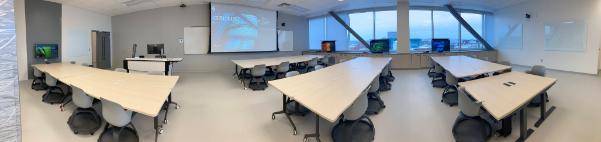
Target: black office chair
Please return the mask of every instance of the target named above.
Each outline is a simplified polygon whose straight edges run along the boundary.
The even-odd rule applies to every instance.
[[[441,102],[443,102],[449,105],[449,106],[453,106],[457,105],[457,100],[458,94],[457,90],[458,84],[458,79],[448,72],[446,72],[445,75],[445,80],[447,85],[444,90],[442,96]]]
[[[37,91],[44,90],[48,89],[48,86],[46,85],[43,73],[39,70],[35,68],[33,68],[34,72],[34,78],[32,82],[31,87],[32,89]]]
[[[375,130],[374,125],[370,118],[366,114],[368,107],[368,100],[367,93],[370,88],[366,88],[361,94],[353,103],[348,109],[344,111],[342,117],[336,125],[332,129],[331,135],[334,142],[370,142],[374,140],[375,134]]]
[[[67,122],[72,131],[76,134],[88,134],[92,135],[100,128],[102,124],[102,120],[100,116],[97,112],[93,107],[95,103],[93,98],[89,96],[82,90],[72,85],[73,92],[72,97],[73,102],[78,108],[74,110],[72,114],[69,118]]]
[[[439,88],[443,88],[447,86],[445,78],[445,72],[443,68],[439,65],[438,64],[434,64],[434,71],[437,75],[433,77],[432,78],[432,82],[433,87]]]
[[[383,101],[380,96],[380,90],[379,92],[380,86],[380,78],[378,77],[376,77],[372,82],[370,85],[371,86],[369,90],[368,88],[368,95],[367,93],[368,99],[368,107],[366,113],[368,115],[378,114],[382,109],[386,107]]]
[[[267,86],[267,80],[265,79],[266,69],[267,71],[265,63],[260,65],[255,65],[251,70],[251,74],[252,76],[249,82],[249,88],[253,89],[254,90],[264,90]],[[259,81],[262,80],[262,82]]]

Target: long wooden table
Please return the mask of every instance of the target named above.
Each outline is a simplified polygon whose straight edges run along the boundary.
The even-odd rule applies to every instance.
[[[51,64],[39,64],[33,65],[33,67],[55,78],[68,85],[77,87],[81,89],[88,95],[95,98],[107,100],[116,103],[129,110],[149,116],[154,117],[154,127],[156,131],[155,140],[160,130],[158,123],[158,116],[165,102],[171,94],[171,90],[174,88],[179,76],[164,76],[140,74],[131,74],[87,67],[79,65],[62,63],[55,63]]]
[[[252,68],[256,65],[264,64],[267,66],[274,66],[278,65],[283,62],[295,63],[304,62],[308,61],[314,58],[323,58],[323,56],[319,55],[301,55],[299,56],[294,56],[276,57],[268,58],[252,59],[236,60],[232,60],[237,66],[243,69]]]
[[[524,141],[534,130],[526,130],[526,116],[525,106],[539,94],[541,98],[541,117],[534,126],[539,127],[542,123],[554,109],[556,107],[551,107],[547,113],[546,108],[546,95],[540,95],[556,83],[556,79],[547,77],[543,77],[519,72],[510,72],[495,76],[459,83],[459,85],[465,87],[467,93],[471,95],[475,99],[482,102],[483,107],[497,120],[502,120],[520,109],[520,137],[517,141]]]
[[[481,74],[495,72],[510,69],[512,68],[509,66],[494,63],[474,58],[465,56],[432,56],[431,59],[435,62],[441,66],[447,71],[457,78],[462,78],[479,75]]]
[[[287,96],[298,102],[316,114],[316,119],[321,117],[331,122],[335,122],[339,117],[360,95],[382,71],[386,65],[390,64],[391,58],[381,58],[359,57],[354,59],[327,67],[320,70],[311,72],[296,76],[272,81],[268,83]],[[319,133],[317,130],[316,134],[319,138]]]

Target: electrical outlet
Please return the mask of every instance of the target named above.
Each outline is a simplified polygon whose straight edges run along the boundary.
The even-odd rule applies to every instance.
[[[181,44],[184,43],[184,39],[180,38],[178,38],[178,42]]]

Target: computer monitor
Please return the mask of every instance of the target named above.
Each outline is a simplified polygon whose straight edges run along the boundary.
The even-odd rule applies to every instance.
[[[371,40],[370,42],[370,46],[369,48],[370,52],[375,53],[380,53],[389,52],[390,48],[390,40],[388,39],[380,39],[376,40]]]
[[[336,48],[335,41],[322,41],[321,46],[322,52],[335,52]]]
[[[157,54],[162,55],[164,50],[164,44],[147,44],[147,54]]]
[[[57,59],[59,54],[58,44],[34,44],[35,55],[34,57],[38,59],[45,59],[43,60],[52,59]]]
[[[450,40],[448,39],[432,39],[432,52],[441,52],[450,51]]]

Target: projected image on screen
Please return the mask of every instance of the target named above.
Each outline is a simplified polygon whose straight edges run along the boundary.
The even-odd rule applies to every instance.
[[[249,52],[272,51],[277,51],[277,39],[276,24],[277,16],[275,11],[272,11],[236,5],[221,4],[211,3],[211,52]]]

